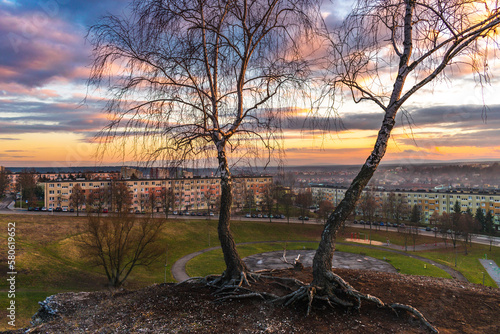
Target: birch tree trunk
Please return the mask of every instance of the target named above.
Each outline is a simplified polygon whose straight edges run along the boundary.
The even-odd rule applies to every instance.
[[[371,155],[366,161],[346,192],[345,196],[334,211],[329,217],[322,233],[321,240],[313,261],[313,285],[324,286],[328,285],[329,277],[328,273],[332,271],[332,261],[335,248],[334,241],[337,235],[338,230],[346,220],[354,209],[357,201],[359,199],[364,188],[368,183],[373,175],[386,151],[390,133],[395,123],[396,107],[391,111],[386,113],[383,124],[378,135],[377,141]],[[324,292],[330,293],[328,290]]]
[[[395,81],[393,90],[388,105],[385,109],[385,115],[373,149],[370,155],[355,178],[352,182],[343,199],[328,219],[322,234],[320,243],[315,255],[313,262],[313,280],[312,284],[317,286],[326,287],[326,293],[330,294],[333,291],[328,291],[332,270],[332,262],[335,245],[334,241],[339,229],[354,209],[357,202],[361,195],[363,190],[372,177],[386,152],[388,143],[392,129],[394,128],[396,115],[402,103],[400,99],[404,86],[405,81],[408,74],[411,70],[408,66],[411,57],[412,49],[412,16],[415,6],[415,2],[411,0],[406,0],[406,6],[404,24],[404,48],[400,58],[398,74]]]
[[[230,226],[232,199],[232,177],[229,168],[225,150],[225,141],[221,140],[217,144],[219,167],[221,175],[221,200],[218,227],[218,234],[226,265],[226,269],[222,276],[223,281],[228,281],[232,279],[239,279],[242,275],[247,273],[248,269],[244,262],[241,259],[237,251],[235,242],[230,230]]]

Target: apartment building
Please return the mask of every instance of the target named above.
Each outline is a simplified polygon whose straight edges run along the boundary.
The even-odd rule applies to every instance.
[[[7,174],[9,181],[9,185],[6,191],[6,192],[15,193],[16,191],[17,182],[19,175],[20,174],[14,174],[11,173]]]
[[[382,190],[371,190],[376,200],[380,205],[390,193],[394,193],[397,198],[402,198],[410,206],[417,205],[421,208],[425,222],[428,223],[431,216],[435,211],[442,215],[443,212],[452,213],[456,200],[460,204],[463,212],[470,208],[474,214],[478,208],[483,210],[484,213],[491,211],[494,215],[497,225],[500,221],[500,192],[492,191],[488,192],[460,190],[419,191],[401,190],[388,191]],[[344,197],[347,188],[330,185],[312,185],[311,188],[313,198],[322,198],[330,201],[336,206]]]
[[[79,185],[87,198],[92,192],[104,190],[108,195],[105,203],[101,207],[112,210],[111,188],[121,183],[125,184],[132,196],[132,210],[142,212],[151,210],[152,195],[159,196],[165,190],[171,190],[173,194],[174,204],[171,210],[186,211],[184,210],[203,211],[215,209],[220,196],[220,179],[213,177],[189,177],[187,178],[159,179],[121,179],[95,180],[87,179],[65,180],[50,180],[43,182],[45,191],[45,207],[54,209],[59,208],[68,210],[72,208],[70,199],[74,186]],[[272,183],[272,176],[258,176],[254,177],[233,177],[233,206],[242,207],[248,197],[252,196],[254,203],[259,206],[264,199],[265,193]],[[152,211],[159,212],[163,211],[160,205],[155,206]]]
[[[80,172],[72,173],[68,172],[56,173],[33,173],[34,178],[36,182],[40,183],[44,183],[48,181],[65,180],[74,180],[82,178],[93,180],[114,180],[118,179],[122,176],[119,171],[112,171],[110,172],[86,172],[82,173]],[[17,184],[20,177],[22,173],[9,173],[8,176],[10,182],[7,191],[12,193],[16,192]]]

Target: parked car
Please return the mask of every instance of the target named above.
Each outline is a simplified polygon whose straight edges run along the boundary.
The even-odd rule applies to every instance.
[[[46,207],[42,207],[41,211],[47,211],[47,208]]]
[[[57,212],[62,212],[62,208],[60,207],[56,207],[54,211]]]
[[[285,219],[286,217],[286,216],[282,214],[281,217],[281,219]]]
[[[427,226],[425,229],[425,231],[431,231],[431,227]]]
[[[306,216],[305,215],[304,220],[309,220],[309,218],[310,217]]]
[[[108,209],[106,208],[102,210],[102,213],[108,213]]]
[[[214,216],[214,214],[215,213],[211,212],[210,211],[209,216]]]

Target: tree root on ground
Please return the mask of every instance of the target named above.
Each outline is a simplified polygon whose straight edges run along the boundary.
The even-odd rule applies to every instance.
[[[333,308],[337,305],[350,309],[356,310],[360,309],[362,300],[370,302],[382,308],[387,308],[394,311],[398,315],[397,310],[402,310],[409,313],[421,321],[423,325],[433,333],[440,333],[416,308],[411,306],[397,303],[387,304],[377,297],[359,292],[338,275],[331,272],[326,273],[325,281],[327,282],[324,286],[314,285],[308,285],[296,279],[270,276],[261,271],[258,273],[241,273],[240,277],[223,280],[224,275],[218,276],[214,275],[210,275],[203,278],[199,277],[189,279],[177,284],[182,284],[189,281],[199,281],[217,290],[212,294],[218,297],[217,303],[225,300],[244,299],[259,299],[264,301],[281,305],[288,306],[298,303],[307,302],[307,310],[306,315],[310,314],[315,300],[323,302]],[[296,290],[284,296],[280,296],[266,292],[261,292],[251,289],[251,283],[255,282],[264,279],[268,279],[273,281],[283,287],[293,290],[293,289],[281,283],[288,283],[296,287]]]
[[[362,300],[368,301],[373,303],[380,307],[389,308],[397,313],[397,310],[403,310],[411,314],[421,321],[425,327],[435,334],[440,332],[415,308],[409,305],[395,303],[391,304],[386,304],[380,299],[374,296],[368,294],[364,294],[355,289],[339,276],[331,272],[326,273],[327,285],[323,287],[311,285],[301,287],[296,291],[284,296],[276,298],[273,302],[287,306],[300,302],[308,302],[307,315],[309,315],[312,308],[312,304],[313,300],[320,300],[327,303],[329,306],[334,307],[334,304],[349,308],[356,310],[360,309]]]

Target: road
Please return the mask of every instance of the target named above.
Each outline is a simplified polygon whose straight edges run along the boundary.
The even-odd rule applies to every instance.
[[[1,198],[0,203],[0,210],[7,210],[12,211],[7,207],[15,200],[15,196],[13,195],[8,195],[3,198]]]
[[[10,209],[6,207],[14,200],[14,196],[4,198],[0,202],[0,214],[46,215],[71,216],[76,216],[76,212],[55,212],[29,211],[26,209]],[[472,235],[472,242],[477,244],[490,245],[490,240],[492,246],[500,246],[500,237],[491,237],[483,235]],[[182,219],[186,220],[195,218],[198,219],[217,220],[219,216],[179,216],[170,214],[168,218]],[[238,215],[239,216],[233,215],[231,220],[246,221],[270,222],[270,218],[248,218]],[[294,218],[290,218],[289,222],[295,224],[314,224],[321,225],[324,223],[312,219],[305,221]],[[347,223],[347,226],[368,232],[370,228],[368,225],[363,225]],[[431,231],[425,231],[425,228],[418,231],[420,235],[434,237],[435,233]],[[383,231],[385,230],[393,232],[398,232],[398,228],[388,227],[379,227]],[[270,223],[287,223],[288,219],[272,219]],[[154,217],[161,218],[165,216],[160,213],[155,213]],[[378,230],[376,226],[372,226],[372,230]],[[80,216],[84,216],[86,213],[80,213]]]

